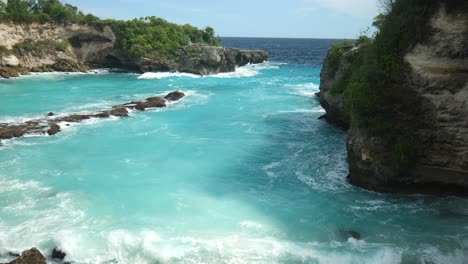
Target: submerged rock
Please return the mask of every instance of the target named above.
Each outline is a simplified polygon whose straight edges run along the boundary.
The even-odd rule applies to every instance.
[[[353,230],[340,230],[339,233],[339,235],[342,239],[347,240],[350,238],[357,239],[355,240],[360,240],[361,238],[361,234]]]
[[[66,256],[66,253],[65,253],[59,249],[55,248],[54,248],[51,255],[52,258],[55,259],[62,261]]]
[[[164,97],[164,98],[170,101],[175,101],[179,100],[185,96],[186,95],[182,92],[178,91],[174,92],[169,93],[167,96]]]
[[[47,116],[51,117],[49,116],[54,116],[54,113],[53,112],[49,112],[47,115]]]
[[[31,248],[31,249],[24,251],[19,258],[9,263],[10,264],[46,264],[46,259],[37,248]]]

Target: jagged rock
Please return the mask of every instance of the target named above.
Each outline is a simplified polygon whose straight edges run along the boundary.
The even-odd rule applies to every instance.
[[[105,112],[101,112],[94,115],[94,117],[99,118],[106,118],[110,117],[110,113],[107,111],[103,111]]]
[[[7,64],[0,62],[0,76],[5,78],[14,77],[20,74],[17,70],[7,69],[6,65],[15,66],[21,65],[28,71],[37,72],[60,71],[69,72],[89,70],[86,65],[94,65],[107,67],[122,68],[144,72],[153,71],[173,71],[185,72],[203,75],[234,71],[236,67],[251,63],[260,63],[268,60],[268,53],[263,51],[255,50],[250,51],[197,44],[188,45],[175,52],[174,56],[168,57],[134,58],[115,47],[116,37],[110,26],[104,25],[97,26],[77,24],[71,24],[67,25],[50,23],[46,24],[32,23],[23,25],[19,24],[12,26],[8,23],[0,23],[0,45],[15,50],[17,60],[11,58]],[[80,44],[64,49],[57,48],[58,43],[66,39],[73,39]],[[39,41],[44,45],[44,40],[50,45],[44,49],[37,50],[29,48]]]
[[[109,110],[109,114],[114,116],[121,117],[127,117],[129,116],[128,113],[127,109],[122,107],[118,107],[120,108],[115,108],[110,111]]]
[[[59,125],[55,123],[51,123],[50,126],[50,127],[47,131],[48,135],[52,136],[53,135],[58,134],[56,133],[60,132],[60,127]]]
[[[225,72],[230,72],[235,71],[236,67],[245,65],[249,63],[255,64],[264,62],[268,60],[269,55],[267,52],[259,50],[243,50],[232,48],[228,48],[204,45],[200,44],[194,44],[182,48],[177,54],[178,60],[167,65],[170,70],[175,71],[192,73],[202,75],[207,75]]]
[[[38,122],[32,121],[28,121],[28,122],[17,124],[0,124],[0,139],[9,139],[19,137],[21,137],[28,133],[42,133],[44,132],[44,128],[49,126],[42,125]]]
[[[90,69],[84,65],[83,64],[76,61],[64,59],[57,59],[52,67],[53,67],[55,71],[68,72],[84,72]]]
[[[322,117],[328,122],[346,130],[349,128],[350,122],[349,114],[346,108],[344,95],[342,93],[338,94],[334,94],[330,91],[333,85],[343,80],[345,76],[345,71],[349,68],[349,64],[347,60],[349,56],[356,52],[351,45],[345,49],[347,50],[341,58],[338,69],[332,69],[328,62],[330,56],[328,53],[324,63],[324,65],[320,75],[320,92],[316,93],[320,100],[320,105],[328,112]]]
[[[57,122],[69,122],[73,123],[80,122],[84,120],[90,119],[93,116],[91,115],[79,114],[75,114],[73,115],[67,116],[56,119]]]
[[[10,264],[46,264],[46,259],[37,248],[31,248],[31,249],[24,251],[19,258],[9,263]]]
[[[158,107],[158,108],[167,106],[165,100],[159,97],[149,97],[151,98],[147,98],[145,102],[137,102],[134,108],[138,110],[143,111],[147,108],[151,108]]]
[[[59,117],[51,119],[50,115],[41,119],[32,120],[21,123],[10,124],[6,123],[0,123],[0,140],[21,137],[27,134],[36,133],[41,134],[48,133],[50,136],[60,132],[60,127],[57,123],[63,122],[76,123],[92,118],[107,118],[111,116],[124,117],[128,117],[129,115],[127,108],[131,108],[144,111],[147,108],[162,107],[166,107],[166,100],[159,97],[151,97],[143,101],[134,101],[121,105],[114,106],[111,110],[103,111],[92,114],[74,114],[62,117]],[[174,100],[178,100],[184,96],[184,94],[180,92],[173,92],[166,95],[167,98],[171,98]],[[69,126],[69,123],[64,125]]]
[[[54,114],[53,112],[52,112],[50,112],[46,115],[50,117],[55,115]]]
[[[55,259],[62,261],[66,257],[66,253],[60,250],[61,249],[54,248],[51,255],[52,258]]]
[[[186,95],[182,92],[178,91],[174,92],[169,93],[167,96],[164,97],[164,98],[170,101],[175,101],[179,100],[185,96]]]
[[[467,6],[460,6],[460,10],[449,12],[441,1],[436,1],[441,5],[432,12],[428,12],[428,22],[424,26],[426,32],[431,32],[426,39],[412,46],[402,57],[405,61],[398,75],[389,80],[388,89],[395,87],[404,87],[404,96],[399,96],[397,103],[394,99],[385,105],[380,105],[380,111],[390,117],[392,130],[404,135],[403,142],[390,142],[394,138],[384,133],[377,134],[368,127],[360,125],[350,119],[346,111],[346,101],[342,95],[332,95],[329,90],[332,84],[338,80],[342,80],[343,70],[347,68],[346,53],[341,60],[338,71],[334,74],[330,73],[326,60],[321,75],[320,100],[327,113],[327,120],[338,125],[349,125],[347,145],[349,169],[348,182],[358,186],[375,191],[405,193],[427,193],[441,195],[451,194],[468,196],[468,67],[466,61],[468,26]],[[409,164],[399,164],[401,159]]]
[[[0,67],[0,77],[5,78],[19,77],[21,75],[25,75],[29,74],[29,72],[26,68],[22,67]]]

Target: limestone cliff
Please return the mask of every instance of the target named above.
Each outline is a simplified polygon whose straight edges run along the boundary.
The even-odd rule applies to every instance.
[[[343,93],[334,93],[332,87],[342,81],[343,81],[345,72],[349,69],[350,65],[347,60],[347,59],[351,53],[355,52],[355,47],[351,46],[347,46],[343,55],[339,60],[338,69],[333,69],[329,63],[326,63],[329,61],[330,53],[326,57],[324,65],[320,75],[320,91],[318,94],[322,107],[326,110],[326,114],[323,117],[330,123],[345,129],[349,129],[350,118],[345,106],[345,99]]]
[[[388,106],[381,106],[379,110],[385,109],[387,116],[392,119],[391,127],[404,132],[410,145],[418,145],[414,163],[408,168],[403,169],[396,164],[390,141],[384,135],[375,134],[367,127],[359,124],[352,119],[341,118],[350,115],[349,110],[344,107],[348,103],[344,94],[330,95],[330,82],[342,79],[340,70],[330,74],[325,65],[322,73],[320,99],[323,106],[327,111],[328,118],[350,124],[347,143],[349,168],[349,182],[368,189],[387,192],[408,192],[468,195],[468,19],[466,3],[449,12],[444,1],[437,1],[439,6],[424,25],[428,37],[418,42],[403,54],[404,66],[405,71],[400,73],[393,82],[403,88],[404,97]],[[346,53],[340,61],[340,69],[346,67]],[[410,106],[405,108],[399,107],[404,104]]]
[[[240,66],[246,63],[260,63],[268,60],[268,53],[261,51],[246,51],[235,49],[202,45],[189,45],[176,52],[173,57],[168,59],[140,58],[132,58],[115,48],[116,37],[109,25],[97,25],[93,26],[78,24],[65,25],[52,23],[44,24],[35,23],[31,24],[0,23],[0,77],[12,77],[31,71],[83,71],[95,67],[106,67],[125,68],[142,72],[151,71],[177,71],[194,73],[203,75],[234,71],[236,66]]]

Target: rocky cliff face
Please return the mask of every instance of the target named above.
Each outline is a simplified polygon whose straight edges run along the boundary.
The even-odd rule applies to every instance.
[[[249,63],[253,64],[267,61],[269,56],[267,52],[259,50],[241,50],[233,48],[228,48],[198,44],[195,44],[184,47],[177,52],[173,59],[163,62],[146,58],[143,58],[136,63],[142,72],[153,71],[173,71],[184,72],[202,75],[207,75],[219,73],[235,71],[236,67],[245,65]]]
[[[345,72],[349,69],[350,66],[347,59],[351,54],[355,52],[356,48],[352,46],[345,47],[346,51],[340,59],[339,65],[337,70],[332,69],[332,68],[328,62],[330,58],[330,52],[326,57],[324,65],[320,75],[321,82],[320,83],[320,91],[317,95],[319,96],[321,105],[326,110],[326,114],[323,117],[330,123],[345,129],[349,129],[350,118],[348,112],[346,111],[345,100],[343,93],[334,93],[331,88],[340,81],[344,81]]]
[[[93,26],[74,24],[70,25],[46,24],[28,24],[0,23],[0,77],[14,77],[32,71],[85,71],[90,68],[97,67],[106,67],[125,68],[143,72],[150,71],[176,71],[193,73],[203,75],[234,71],[236,66],[241,66],[247,63],[260,63],[268,60],[268,53],[261,51],[246,51],[234,49],[201,45],[190,45],[176,52],[173,58],[163,60],[147,58],[130,58],[115,48],[116,37],[110,26]]]
[[[347,145],[350,174],[349,179],[351,183],[372,190],[391,192],[447,193],[468,196],[468,15],[463,12],[448,12],[443,3],[439,10],[433,14],[426,29],[432,33],[427,40],[418,44],[404,56],[408,71],[400,77],[399,83],[407,89],[405,101],[413,102],[414,108],[409,112],[395,113],[397,121],[393,125],[398,126],[405,124],[406,128],[420,145],[416,161],[410,169],[402,170],[394,165],[392,153],[385,145],[382,138],[373,134],[366,128],[350,122]],[[348,115],[343,107],[347,103],[343,96],[331,96],[328,91],[331,82],[340,78],[340,71],[328,78],[326,66],[322,73],[322,81],[320,97],[323,106],[327,111],[327,118],[341,122],[350,121],[341,117]],[[346,67],[346,58],[342,58],[341,67]]]

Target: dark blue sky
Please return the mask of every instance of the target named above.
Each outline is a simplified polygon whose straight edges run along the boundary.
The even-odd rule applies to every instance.
[[[189,23],[199,27],[212,26],[220,36],[257,37],[325,38],[354,38],[362,31],[372,24],[372,20],[378,13],[376,0],[290,0],[286,1],[272,0],[237,0],[233,1],[211,0],[165,0],[159,1],[145,0],[63,0],[77,6],[85,12],[90,12],[103,18],[127,19],[145,16],[157,16],[179,24]]]

